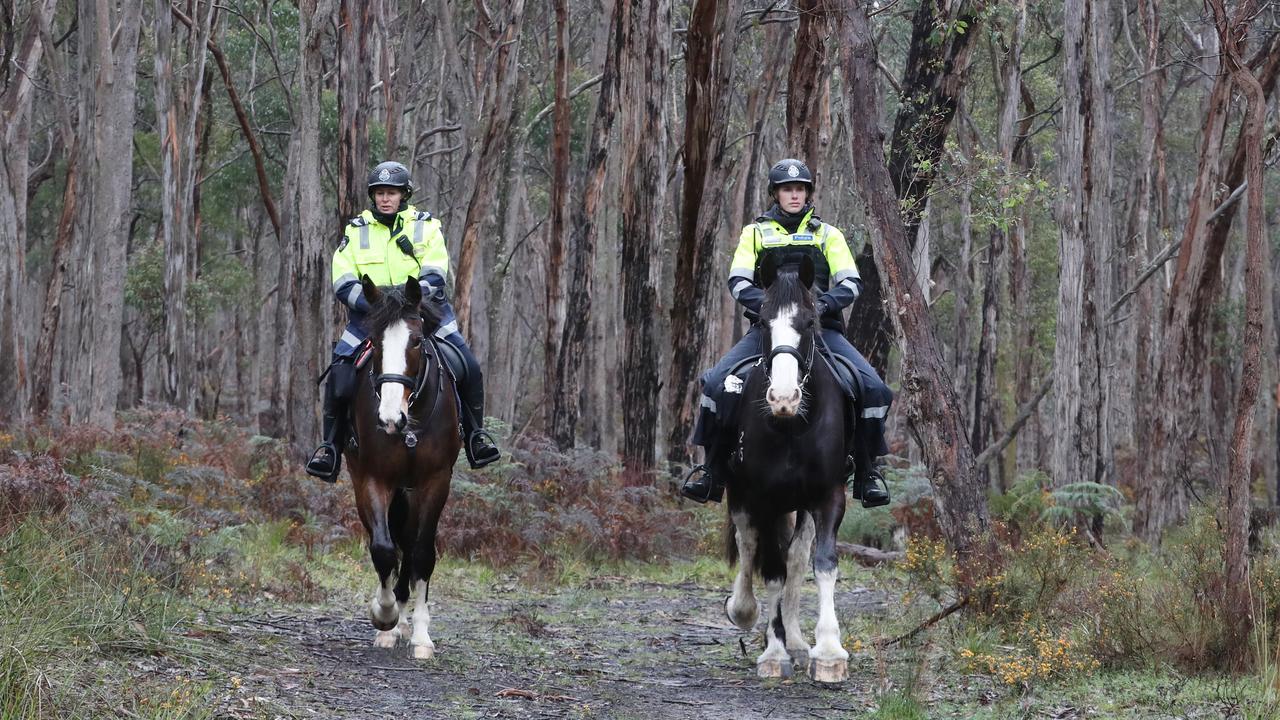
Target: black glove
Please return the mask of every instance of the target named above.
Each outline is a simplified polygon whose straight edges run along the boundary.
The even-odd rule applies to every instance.
[[[829,308],[824,300],[818,299],[815,303],[815,309],[818,316],[820,317],[826,314]]]

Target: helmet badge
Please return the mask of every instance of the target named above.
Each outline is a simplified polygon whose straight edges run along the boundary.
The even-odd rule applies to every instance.
[[[800,174],[799,169],[794,165],[789,165],[787,171],[788,176],[792,178],[797,178]]]
[[[384,168],[380,172],[378,176],[381,181],[388,181],[390,178],[390,173],[388,169]]]

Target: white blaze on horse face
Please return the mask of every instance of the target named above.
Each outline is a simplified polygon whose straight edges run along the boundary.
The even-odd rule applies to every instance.
[[[384,331],[382,341],[382,373],[404,375],[407,368],[406,356],[409,344],[410,332],[408,325],[403,321],[396,321]],[[397,430],[402,417],[407,417],[408,410],[406,398],[409,389],[398,383],[384,382],[379,389],[381,400],[378,412],[380,422],[385,430],[391,431]]]
[[[802,394],[800,386],[799,367],[798,359],[792,354],[780,354],[773,357],[770,369],[771,382],[765,396],[772,414],[782,417],[790,417],[799,413]],[[781,309],[776,317],[769,322],[772,348],[783,346],[799,347],[801,337],[794,327],[794,319],[799,311],[798,306],[792,305]]]

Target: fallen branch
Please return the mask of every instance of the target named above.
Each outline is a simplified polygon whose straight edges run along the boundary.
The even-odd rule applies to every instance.
[[[872,567],[901,560],[904,555],[902,551],[886,551],[871,547],[852,543],[837,542],[837,554],[851,557],[862,566]]]
[[[1037,406],[1052,386],[1053,376],[1049,375],[1044,381],[1034,397],[1021,408],[1018,416],[999,440],[982,451],[975,460],[975,467],[980,469],[999,455],[1012,441],[1020,430],[1035,412]]]
[[[936,613],[914,629],[896,637],[884,643],[885,647],[891,646],[913,637],[929,627],[933,625],[957,611],[967,606],[969,599],[966,597],[947,607]]]

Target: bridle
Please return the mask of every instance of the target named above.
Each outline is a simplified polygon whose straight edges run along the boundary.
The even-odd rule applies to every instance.
[[[810,376],[813,363],[815,348],[821,335],[815,329],[813,339],[810,344],[808,355],[804,355],[797,347],[790,345],[780,345],[769,348],[768,346],[770,335],[766,332],[761,334],[762,346],[762,361],[765,365],[766,376],[771,380],[771,371],[773,359],[779,355],[789,355],[795,357],[800,367],[802,375],[798,384],[802,387],[806,384]]]
[[[439,398],[443,384],[443,364],[437,354],[433,354],[429,349],[432,344],[431,338],[424,335],[417,345],[421,360],[419,371],[415,377],[396,373],[374,373],[372,363],[367,373],[375,400],[381,402],[379,387],[386,382],[399,384],[409,389],[407,421],[403,432],[405,445],[413,449],[417,443],[417,432],[423,429],[414,410],[425,386],[430,369],[434,363],[436,373],[435,394],[431,407],[434,407]],[[377,364],[381,365],[381,356]],[[432,363],[433,358],[437,361]]]

